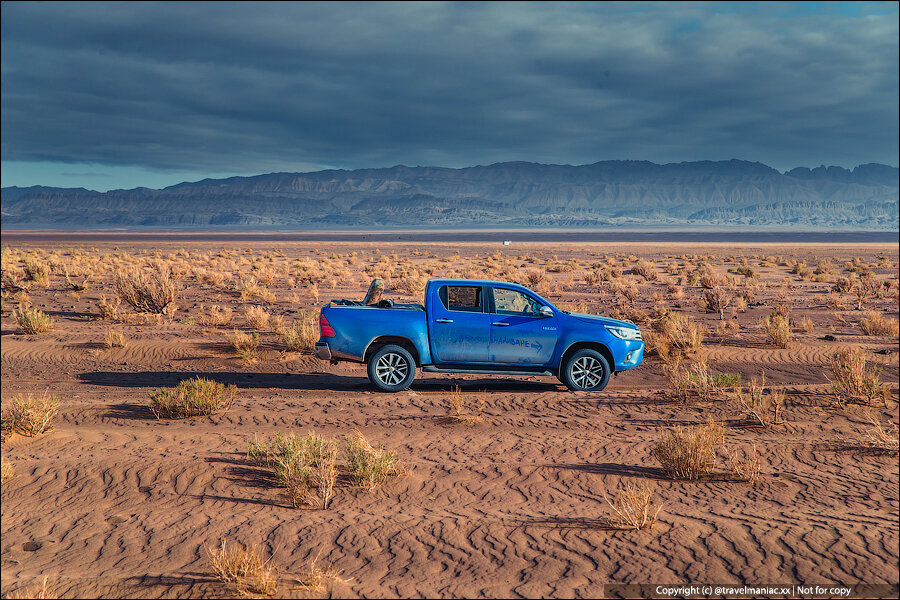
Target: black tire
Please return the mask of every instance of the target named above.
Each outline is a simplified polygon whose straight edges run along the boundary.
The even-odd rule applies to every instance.
[[[589,349],[581,349],[570,356],[563,367],[560,377],[561,381],[572,391],[602,391],[608,384],[611,372],[608,361],[597,351]]]
[[[396,345],[384,345],[373,353],[367,364],[367,370],[368,376],[373,385],[380,391],[387,392],[398,392],[408,388],[416,376],[416,364],[411,354],[403,347]]]

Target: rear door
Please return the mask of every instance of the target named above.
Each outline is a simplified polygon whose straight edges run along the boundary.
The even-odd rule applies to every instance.
[[[482,285],[460,285],[444,284],[438,290],[438,301],[430,303],[428,316],[431,347],[435,362],[440,364],[455,363],[481,363],[489,361],[488,350],[490,339],[490,323],[491,315],[487,314],[487,289]]]
[[[489,352],[491,362],[537,366],[548,365],[551,361],[558,338],[557,316],[547,317],[540,315],[539,310],[544,304],[534,297],[519,290],[499,287],[488,288],[492,296],[491,333]]]

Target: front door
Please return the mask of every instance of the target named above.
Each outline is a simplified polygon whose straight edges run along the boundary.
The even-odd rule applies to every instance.
[[[543,366],[549,364],[554,352],[558,336],[556,315],[549,317],[542,316],[539,311],[543,304],[535,298],[518,290],[502,288],[492,288],[494,312],[491,317],[490,361],[498,363]]]

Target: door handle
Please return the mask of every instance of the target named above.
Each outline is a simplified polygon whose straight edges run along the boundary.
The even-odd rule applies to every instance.
[[[435,322],[438,323],[453,323],[453,320],[451,319],[447,319],[444,318],[440,319],[436,319]]]
[[[501,327],[505,327],[510,325],[510,323],[504,322],[493,322],[492,325],[495,326]]]

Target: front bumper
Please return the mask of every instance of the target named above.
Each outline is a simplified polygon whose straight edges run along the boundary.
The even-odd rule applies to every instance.
[[[315,342],[315,353],[318,358],[322,360],[332,360],[332,353],[330,348],[327,342]]]
[[[640,365],[643,359],[645,345],[643,341],[632,341],[628,343],[627,352],[623,361],[623,362],[615,364],[615,371],[623,371],[633,369]]]

